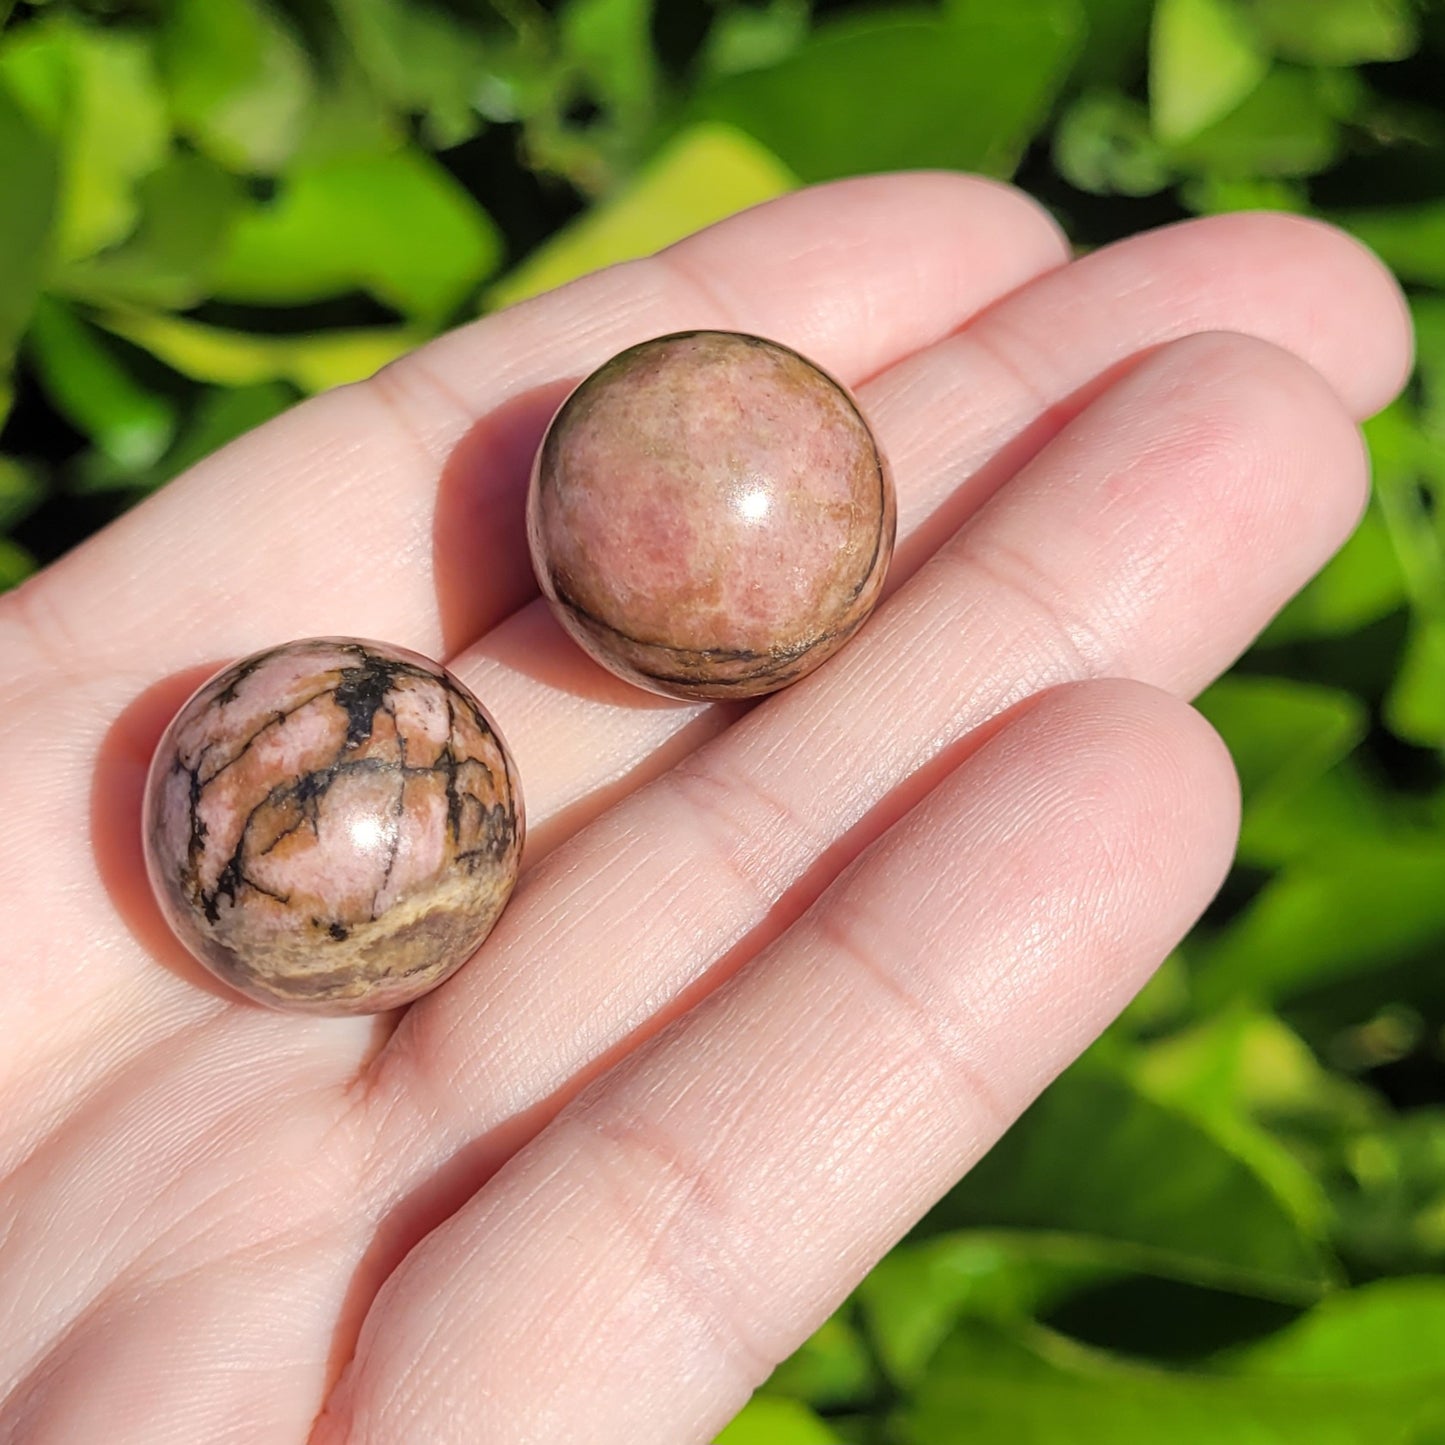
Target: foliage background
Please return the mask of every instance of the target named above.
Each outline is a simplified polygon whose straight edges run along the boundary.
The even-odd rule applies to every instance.
[[[775,1377],[725,1436],[730,1445],[1200,1442],[1445,1445],[1445,399],[1445,4],[1438,0],[952,0],[910,6],[794,0],[0,0],[0,586],[13,583],[215,446],[315,390],[361,375],[446,325],[668,240],[801,181],[910,165],[957,166],[1010,175],[1051,204],[1082,247],[1184,215],[1260,205],[1325,214],[1374,244],[1410,286],[1421,338],[1419,372],[1408,396],[1370,426],[1377,497],[1357,537],[1201,704],[1232,745],[1247,793],[1241,859],[1218,905],[1111,1034],[1062,1080]]]

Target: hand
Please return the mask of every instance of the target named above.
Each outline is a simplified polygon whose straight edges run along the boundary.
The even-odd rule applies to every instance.
[[[1071,263],[1051,221],[1015,191],[950,175],[899,175],[808,190],[440,339],[372,380],[313,400],[219,454],[0,603],[0,911],[7,992],[0,1075],[0,1438],[71,1445],[702,1442],[1122,1005],[1197,915],[1227,868],[1237,812],[1223,747],[1183,701],[1227,665],[1351,529],[1367,473],[1354,422],[1394,395],[1409,364],[1406,314],[1388,276],[1354,243],[1316,224],[1278,216],[1226,216],[1138,237]],[[468,968],[398,1019],[280,1016],[224,995],[165,934],[139,863],[138,800],[150,752],[171,711],[206,671],[260,646],[329,632],[383,638],[447,660],[496,715],[518,758],[531,824],[527,876],[495,933]],[[857,387],[894,465],[901,503],[891,597],[855,641],[816,675],[750,710],[668,704],[612,681],[567,643],[535,596],[521,530],[525,472],[545,419],[572,381],[627,343],[695,325],[745,329],[790,342]]]

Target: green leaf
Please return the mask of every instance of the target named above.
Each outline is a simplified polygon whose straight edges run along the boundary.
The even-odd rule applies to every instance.
[[[468,25],[444,9],[423,0],[331,0],[352,49],[383,97],[399,110],[426,117],[426,138],[439,149],[458,144],[476,132],[481,122],[475,108],[493,73],[487,35],[477,25]]]
[[[1166,152],[1152,133],[1146,108],[1139,101],[1116,92],[1089,92],[1079,97],[1065,112],[1054,131],[1054,163],[1057,170],[1077,188],[1097,194],[1150,195],[1162,190],[1174,178],[1174,168]]]
[[[725,125],[698,125],[677,136],[628,187],[560,231],[490,290],[487,305],[501,307],[550,289],[604,266],[646,255],[730,214],[790,190],[797,182],[780,162],[751,138]]]
[[[1307,71],[1279,66],[1264,78],[1241,103],[1216,122],[1174,144],[1169,154],[1182,167],[1207,171],[1217,176],[1255,181],[1272,178],[1306,176],[1327,168],[1336,159],[1340,144],[1338,124],[1317,78]]]
[[[1369,722],[1365,707],[1353,695],[1339,690],[1284,679],[1255,676],[1229,676],[1214,685],[1199,700],[1197,706],[1228,743],[1240,777],[1243,796],[1242,854],[1247,857],[1271,850],[1271,842],[1290,824],[1289,811],[1303,789],[1353,750],[1365,734]]]
[[[1404,607],[1408,596],[1394,544],[1377,506],[1372,506],[1344,547],[1270,625],[1260,642],[1269,647],[1304,638],[1341,636],[1352,633]]]
[[[1397,736],[1423,747],[1445,748],[1445,616],[1415,618],[1394,683],[1385,701],[1384,714],[1386,723]]]
[[[409,317],[440,323],[498,263],[503,242],[489,217],[434,159],[416,150],[385,155],[342,157],[294,169],[273,202],[244,213],[232,231],[228,248],[216,263],[212,284],[216,296],[233,301],[268,304],[306,302],[362,288]]]
[[[849,1319],[843,1314],[835,1314],[791,1356],[777,1367],[762,1388],[765,1393],[796,1398],[818,1408],[838,1408],[866,1399],[876,1387],[876,1374],[867,1348]]]
[[[587,81],[590,97],[599,102],[606,112],[608,129],[614,133],[609,147],[615,163],[628,159],[653,124],[660,78],[651,43],[652,0],[569,0],[559,18],[559,31],[565,55]]]
[[[722,10],[711,24],[700,61],[702,73],[712,76],[728,75],[765,67],[783,60],[803,44],[808,34],[810,17],[808,0],[769,0],[765,6],[757,8],[750,4],[733,4]]]
[[[1221,1362],[1240,1374],[1298,1380],[1348,1380],[1375,1385],[1419,1385],[1445,1391],[1445,1278],[1397,1279],[1327,1297],[1295,1324],[1260,1343],[1225,1356]]]
[[[1141,1268],[1176,1278],[1282,1299],[1311,1297],[1332,1275],[1312,1219],[1302,1218],[1255,1168],[1184,1112],[1152,1098],[1122,1072],[1089,1055],[1046,1092],[919,1228],[925,1233],[964,1228],[1026,1228],[1079,1236],[1131,1247]]]
[[[1147,62],[1149,23],[1156,0],[1083,0],[1088,32],[1076,70],[1080,78],[1091,84],[1115,84],[1131,87],[1144,73]]]
[[[239,183],[203,156],[180,151],[136,187],[142,214],[135,234],[120,245],[66,267],[57,278],[57,287],[68,295],[98,303],[125,302],[179,309],[198,304],[207,297],[211,270],[241,207]]]
[[[1412,1429],[1433,1416],[1432,1388],[1413,1382],[1384,1382],[1345,1375],[1329,1379],[1289,1379],[1261,1375],[1191,1374],[1144,1367],[1079,1345],[1041,1327],[1018,1326],[1008,1330],[968,1321],[945,1343],[914,1402],[903,1411],[901,1435],[905,1445],[976,1445],[994,1441],[1017,1445],[1221,1445],[1409,1445]]]
[[[1445,285],[1445,201],[1438,200],[1360,210],[1334,212],[1331,217],[1369,246],[1403,279],[1437,286]]]
[[[837,1445],[837,1438],[817,1416],[797,1401],[757,1395],[716,1439],[715,1445]]]
[[[135,225],[138,213],[136,182],[160,164],[166,152],[168,125],[146,38],[120,29],[93,30],[59,17],[53,22],[32,24],[10,34],[0,48],[0,79],[36,125],[58,146],[62,181],[53,247],[56,258],[62,262],[82,258],[124,238]]]
[[[164,475],[168,478],[186,470],[239,436],[264,423],[288,408],[297,399],[292,388],[282,382],[264,382],[255,385],[213,390],[202,397],[161,464]]]
[[[196,380],[232,387],[287,381],[309,394],[366,377],[427,339],[425,334],[408,328],[357,328],[293,336],[255,335],[150,312],[117,310],[100,314],[97,321],[107,329],[149,352],[175,370]]]
[[[960,1318],[971,1317],[1009,1321],[1043,1312],[1080,1289],[1127,1274],[1141,1265],[1139,1252],[1126,1245],[1082,1235],[1049,1234],[1039,1231],[970,1230],[898,1245],[859,1285],[858,1299],[880,1359],[894,1383],[910,1389],[923,1374],[940,1344]]]
[[[692,117],[725,121],[752,134],[806,181],[901,167],[964,168],[1009,175],[1058,93],[1080,37],[1080,13],[1071,0],[1020,0],[1004,9],[983,0],[957,0],[943,20],[918,11],[852,17],[820,24],[802,47],[776,65],[723,79],[703,88],[690,109]]]
[[[0,376],[8,368],[15,346],[28,323],[45,273],[56,202],[57,158],[53,142],[27,116],[0,83],[0,193],[6,200],[0,215],[0,341]]]
[[[1267,43],[1279,56],[1306,64],[1341,66],[1402,59],[1412,54],[1418,43],[1418,30],[1407,0],[1251,0],[1250,10]]]
[[[1195,946],[1197,1000],[1208,1008],[1229,997],[1287,1001],[1336,982],[1377,973],[1440,947],[1445,937],[1445,839],[1400,835],[1382,838],[1332,837],[1329,847],[1293,863],[1271,881],[1239,918],[1209,943]]]
[[[293,150],[312,92],[310,69],[304,50],[279,15],[257,0],[172,0],[159,33],[161,58],[176,128],[221,164],[237,172],[268,174],[280,169]]]
[[[9,538],[0,537],[0,593],[17,585],[37,570],[37,563],[32,554]]]
[[[95,329],[58,301],[46,300],[37,310],[29,336],[30,353],[51,403],[78,428],[89,435],[106,458],[123,471],[138,471],[154,463],[164,451],[174,432],[175,416],[172,404],[142,387]]]
[[[1150,98],[1154,128],[1160,139],[1174,144],[1190,139],[1234,110],[1263,80],[1269,68],[1268,57],[1251,28],[1230,0],[1158,0],[1151,33],[1150,58]]]
[[[0,455],[0,531],[8,530],[21,521],[43,500],[46,491],[45,484],[33,468],[12,457]]]

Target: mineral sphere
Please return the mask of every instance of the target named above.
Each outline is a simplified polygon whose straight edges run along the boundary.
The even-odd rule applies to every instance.
[[[437,664],[401,648],[368,641],[328,638],[295,642],[253,655],[220,672],[188,699],[161,739],[147,781],[143,827],[146,864],[161,909],[180,940],[209,970],[252,999],[283,1009],[334,1014],[371,1013],[404,1004],[431,989],[466,961],[490,931],[513,889],[525,826],[515,765],[491,718],[464,686]]]
[[[564,628],[596,661],[638,686],[680,698],[750,697],[779,689],[815,669],[860,627],[879,597],[894,542],[896,507],[888,466],[855,401],[841,385],[801,355],[777,343],[734,332],[693,331],[652,339],[621,353],[582,381],[558,410],[539,449],[528,497],[528,536],[539,584]]]

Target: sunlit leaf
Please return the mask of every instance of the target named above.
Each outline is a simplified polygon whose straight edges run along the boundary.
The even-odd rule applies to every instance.
[[[1400,837],[1356,839],[1340,835],[1314,855],[1297,860],[1272,881],[1241,916],[1205,948],[1199,946],[1198,1002],[1209,1007],[1229,997],[1274,1001],[1290,999],[1340,980],[1377,973],[1445,944],[1445,839]]]
[[[48,261],[47,252],[56,205],[57,158],[53,141],[30,120],[0,83],[0,195],[5,199],[0,211],[0,320],[0,376],[8,366],[15,346],[28,321],[37,298]]]
[[[1194,137],[1238,106],[1264,78],[1270,62],[1254,30],[1231,0],[1159,0],[1155,8],[1150,48],[1150,98],[1154,129],[1161,139],[1174,144]]]
[[[1118,1069],[1088,1057],[1052,1086],[919,1227],[924,1233],[972,1228],[1030,1228],[1130,1246],[1154,1271],[1174,1277],[1283,1298],[1308,1297],[1330,1278],[1331,1270],[1312,1218],[1301,1216],[1252,1165],[1188,1115],[1151,1097]]]
[[[349,329],[292,336],[264,335],[234,331],[162,314],[139,311],[103,312],[98,319],[106,328],[146,350],[177,371],[196,380],[227,386],[252,386],[284,379],[309,394],[368,376],[425,340],[425,335],[405,327]]]
[[[139,470],[152,464],[163,453],[175,430],[175,413],[172,403],[140,386],[103,336],[61,303],[46,300],[37,311],[29,336],[29,349],[52,404],[79,429],[90,436],[104,456],[122,470]]]
[[[693,104],[692,115],[728,122],[754,135],[806,181],[883,169],[928,166],[974,169],[1008,175],[1061,86],[1080,36],[1080,14],[1071,0],[1019,0],[1005,9],[979,0],[958,0],[945,20],[907,10],[847,18],[821,24],[805,44],[777,65],[722,79],[703,89]]]
[[[37,562],[32,553],[9,538],[0,537],[0,592],[17,585],[36,570]]]
[[[1114,1445],[1220,1445],[1302,1445],[1411,1445],[1411,1430],[1433,1415],[1432,1393],[1439,1381],[1383,1381],[1342,1376],[1326,1379],[1179,1372],[1146,1367],[1077,1344],[1052,1331],[1021,1325],[1008,1330],[968,1321],[941,1349],[915,1401],[904,1409],[900,1434],[906,1445]]]
[[[305,302],[361,288],[406,315],[440,322],[477,284],[500,258],[501,240],[489,217],[457,182],[431,158],[415,150],[365,157],[342,157],[294,169],[271,203],[251,208],[238,219],[224,253],[216,262],[212,280],[215,295],[228,300],[272,304]]]
[[[770,0],[765,6],[757,7],[750,4],[735,4],[721,10],[710,27],[701,61],[703,72],[710,75],[727,75],[768,66],[783,60],[803,43],[808,33],[810,17],[808,0]]]
[[[681,134],[650,163],[631,185],[553,237],[487,293],[488,304],[496,308],[535,295],[607,265],[649,254],[715,221],[791,189],[797,181],[777,159],[749,137],[725,125],[699,125]]]
[[[118,29],[91,29],[61,17],[13,31],[0,46],[0,79],[37,127],[51,137],[59,152],[61,184],[53,245],[58,261],[80,259],[124,238],[135,225],[139,208],[135,193],[138,180],[161,164],[167,148],[168,124],[148,41],[142,34]]]
[[[837,1438],[819,1418],[800,1402],[776,1397],[756,1396],[716,1439],[715,1445],[837,1445]]]
[[[1256,837],[1271,837],[1303,788],[1349,753],[1365,735],[1369,717],[1363,703],[1347,692],[1280,678],[1239,675],[1223,678],[1197,701],[1200,709],[1228,743],[1242,783],[1244,810],[1241,852],[1251,854]]]
[[[142,210],[135,234],[119,245],[66,267],[56,278],[57,287],[70,295],[97,302],[128,302],[180,309],[198,304],[207,296],[212,271],[241,206],[241,191],[237,181],[198,153],[178,152],[156,171],[139,182],[136,193]]]
[[[1250,0],[1250,10],[1267,43],[1281,56],[1308,64],[1346,65],[1402,59],[1413,52],[1418,42],[1417,25],[1408,0]]]
[[[238,172],[270,173],[278,169],[292,152],[311,93],[311,75],[305,52],[279,15],[260,0],[172,0],[160,31],[161,55],[171,106],[178,128],[208,154]]]
[[[1264,78],[1243,101],[1222,118],[1170,147],[1171,158],[1182,167],[1201,169],[1222,177],[1245,178],[1254,181],[1313,174],[1329,166],[1339,153],[1339,127],[1316,77],[1305,70],[1279,66]]]

